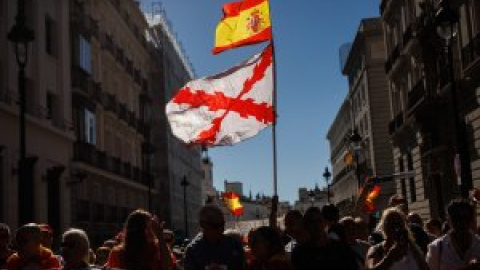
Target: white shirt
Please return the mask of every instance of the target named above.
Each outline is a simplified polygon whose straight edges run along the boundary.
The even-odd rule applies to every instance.
[[[449,234],[447,234],[435,240],[428,245],[428,249],[426,257],[426,261],[430,269],[431,270],[447,270],[467,266],[472,259],[480,260],[480,238],[472,233],[472,243],[469,249],[467,250],[466,255],[464,261],[460,258],[456,251]]]

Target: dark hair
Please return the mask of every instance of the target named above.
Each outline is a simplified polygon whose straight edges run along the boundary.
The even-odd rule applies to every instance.
[[[0,232],[7,232],[8,234],[9,236],[10,234],[10,229],[8,225],[4,223],[0,223]]]
[[[144,210],[139,209],[131,213],[128,217],[124,228],[125,234],[125,240],[123,244],[124,252],[124,263],[127,270],[151,269],[155,259],[155,249],[154,245],[155,243],[146,238],[146,234],[147,224],[152,217],[150,213]]]
[[[263,226],[256,229],[251,233],[250,237],[251,241],[256,241],[259,237],[263,239],[268,243],[270,252],[271,252],[271,256],[275,254],[284,250],[284,246],[280,235],[276,230],[270,227],[266,226]]]
[[[30,241],[38,241],[40,244],[41,236],[41,232],[40,228],[37,224],[33,223],[28,223],[18,228],[15,234],[15,240],[18,247],[21,247]]]
[[[447,212],[450,220],[450,225],[455,229],[463,229],[468,228],[475,217],[475,209],[473,205],[469,201],[465,199],[453,199],[449,204],[447,208]]]
[[[440,230],[442,229],[442,222],[438,219],[431,219],[426,222],[426,226],[431,227],[432,227],[436,228]]]
[[[323,205],[321,212],[323,217],[326,221],[334,222],[338,222],[340,217],[339,209],[334,205],[333,204]]]

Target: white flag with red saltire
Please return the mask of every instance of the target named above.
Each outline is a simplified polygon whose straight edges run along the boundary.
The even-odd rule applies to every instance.
[[[176,93],[166,106],[166,112],[173,134],[187,144],[200,144],[212,146],[217,145],[231,145],[256,135],[263,129],[275,121],[275,115],[273,105],[273,48],[270,43],[261,53],[255,55],[243,63],[224,72],[212,76],[194,80],[188,83]]]

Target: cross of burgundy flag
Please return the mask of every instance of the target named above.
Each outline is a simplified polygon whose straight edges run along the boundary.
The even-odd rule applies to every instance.
[[[212,76],[194,80],[188,83],[178,91],[166,107],[166,112],[173,134],[178,138],[188,144],[197,144],[213,146],[220,145],[231,145],[256,135],[263,129],[275,121],[274,110],[272,103],[273,99],[273,48],[270,43],[261,53],[255,55],[243,63],[224,72]]]

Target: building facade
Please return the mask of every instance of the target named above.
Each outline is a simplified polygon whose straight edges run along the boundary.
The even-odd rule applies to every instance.
[[[14,24],[14,19],[17,13],[17,1],[9,0],[0,2],[0,85],[0,124],[2,132],[0,132],[0,219],[15,228],[19,225],[19,200],[26,200],[33,219],[28,221],[49,222],[57,234],[64,228],[70,225],[71,205],[62,203],[70,200],[70,160],[74,138],[71,107],[70,68],[69,1],[53,0],[43,1],[25,0],[26,22],[27,26],[34,31],[35,39],[29,46],[26,52],[28,60],[26,67],[26,133],[26,154],[29,172],[27,176],[33,186],[19,187],[19,172],[18,165],[20,154],[19,110],[18,66],[15,58],[14,45],[5,38]]]
[[[299,198],[294,204],[293,209],[298,210],[304,213],[308,208],[313,206],[321,209],[323,206],[328,204],[327,190],[320,190],[317,185],[314,189],[310,190],[306,188],[299,188],[298,192]],[[284,211],[283,215],[287,213]]]
[[[331,158],[333,165],[333,174],[332,189],[334,201],[342,207],[347,209],[355,202],[359,189],[363,183],[366,175],[381,176],[390,176],[393,171],[393,163],[388,131],[389,113],[389,98],[384,70],[385,50],[383,39],[383,31],[380,18],[370,18],[362,20],[343,69],[343,74],[348,77],[349,87],[348,94],[327,136],[330,141],[332,152]],[[382,191],[376,203],[378,209],[383,209],[391,195],[395,192],[394,183],[390,181],[381,184]],[[360,137],[358,142],[352,142],[350,137],[354,130]],[[344,156],[348,153],[353,156],[354,162],[346,161]],[[350,122],[342,122],[349,119],[350,117]]]
[[[419,212],[424,218],[445,218],[445,206],[451,199],[462,196],[468,196],[468,191],[473,187],[479,187],[478,128],[478,57],[477,38],[480,28],[480,4],[476,1],[425,1],[421,4],[414,0],[397,3],[390,1],[381,1],[381,11],[385,32],[388,59],[386,63],[386,71],[389,77],[392,118],[389,128],[394,146],[395,169],[398,173],[406,170],[414,171],[414,177],[397,180],[397,192],[408,198],[411,211]],[[451,9],[458,16],[452,26],[455,36],[442,38],[438,29],[441,10]],[[449,45],[452,53],[448,55]]]
[[[186,205],[188,228],[188,235],[193,236],[198,230],[198,212],[203,202],[202,193],[202,184],[203,174],[201,152],[201,147],[195,146],[188,146],[176,138],[171,132],[170,128],[167,123],[166,129],[161,128],[166,124],[165,106],[175,93],[178,90],[194,77],[194,72],[179,42],[176,38],[168,21],[165,13],[162,8],[160,13],[152,16],[150,23],[151,38],[157,49],[158,54],[154,59],[156,66],[152,78],[157,86],[152,96],[158,101],[153,107],[153,118],[155,129],[152,133],[155,151],[154,156],[154,172],[158,174],[159,183],[165,197],[161,201],[160,205],[162,215],[170,228],[181,233],[185,233],[185,209],[184,198],[186,198]],[[181,185],[185,178],[188,185]]]
[[[147,153],[149,134],[148,120],[145,113],[146,103],[144,97],[148,95],[149,55],[145,34],[148,27],[147,22],[135,1],[117,1],[70,0],[70,17],[71,67],[72,111],[76,140],[73,146],[72,173],[77,178],[76,183],[72,184],[72,223],[86,230],[95,244],[107,239],[119,231],[131,211],[138,208],[149,209],[149,201],[158,194],[158,190],[153,190],[153,179],[148,167]]]

